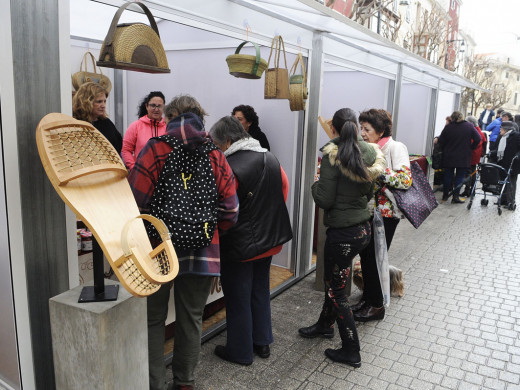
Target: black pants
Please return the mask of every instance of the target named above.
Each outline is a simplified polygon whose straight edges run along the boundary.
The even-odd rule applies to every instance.
[[[515,199],[517,183],[518,174],[511,174],[510,177],[510,181],[506,186],[504,190],[503,199],[503,204],[513,204],[515,203]]]
[[[372,237],[368,246],[360,252],[361,264],[364,287],[362,299],[371,306],[375,307],[379,307],[383,306],[383,296],[378,272],[377,268],[374,237]],[[392,241],[395,231],[400,220],[396,218],[383,218],[387,248],[390,249],[390,245]]]
[[[345,289],[352,276],[352,260],[360,251],[368,245],[371,235],[371,229],[369,221],[365,223],[346,228],[328,228],[324,252],[324,269],[325,299],[320,317],[321,326],[332,326],[333,322],[337,322],[341,339],[344,345],[347,344],[351,345],[355,350],[359,351],[359,341],[352,311],[351,311]]]

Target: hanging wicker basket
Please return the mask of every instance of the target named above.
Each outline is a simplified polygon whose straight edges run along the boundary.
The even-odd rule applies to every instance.
[[[274,61],[273,68],[268,68],[265,73],[265,78],[264,99],[289,99],[289,81],[285,49],[282,36],[276,35],[272,41],[271,50],[268,61],[268,67],[274,50]],[[280,59],[283,53],[285,67],[280,67]]]
[[[306,74],[302,56],[301,53],[297,56],[296,60],[291,68],[290,73],[292,73],[289,80],[289,97],[290,107],[291,111],[296,111],[305,110],[306,100],[308,96],[306,77]],[[298,64],[301,66],[302,74],[295,74]]]
[[[254,79],[260,79],[267,66],[267,62],[260,57],[260,49],[256,43],[248,41],[244,41],[237,47],[235,54],[227,56],[226,60],[229,69],[229,73],[234,76],[239,78]],[[247,43],[252,43],[254,46],[256,51],[256,55],[249,55],[239,54],[241,49]]]
[[[154,18],[150,11],[143,3],[137,2],[129,2],[124,4],[119,8],[114,17],[106,37],[101,48],[99,59],[96,64],[101,67],[105,67],[150,73],[170,73],[170,71],[165,51],[161,42],[158,28]],[[130,4],[135,4],[142,8],[149,20],[151,26],[141,23],[131,23],[117,24],[122,13]]]

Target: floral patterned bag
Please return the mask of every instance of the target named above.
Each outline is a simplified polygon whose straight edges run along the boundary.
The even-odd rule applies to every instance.
[[[412,186],[406,190],[397,189],[390,187],[388,187],[394,196],[398,207],[405,216],[415,228],[418,228],[422,223],[438,205],[438,204],[433,191],[426,177],[417,162],[412,162],[410,167],[412,172]]]

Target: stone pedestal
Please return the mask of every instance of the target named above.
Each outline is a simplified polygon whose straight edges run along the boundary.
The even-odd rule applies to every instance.
[[[77,303],[83,286],[80,286],[54,297],[49,300],[56,389],[71,390],[78,389],[115,390],[122,389],[145,390],[149,388],[148,381],[147,313],[146,308],[146,298],[135,298],[120,285],[117,301],[85,303]],[[106,280],[105,284],[119,284],[117,282]]]

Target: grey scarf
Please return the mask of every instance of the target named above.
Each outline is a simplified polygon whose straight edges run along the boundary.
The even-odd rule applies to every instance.
[[[267,152],[267,149],[261,147],[259,141],[251,137],[247,137],[249,138],[244,138],[234,142],[224,153],[226,157],[231,155],[236,152],[244,150],[250,151],[261,152]]]
[[[499,143],[497,151],[497,157],[498,161],[502,160],[504,156],[504,152],[506,147],[507,139],[510,134],[513,130],[510,130],[502,136]]]

